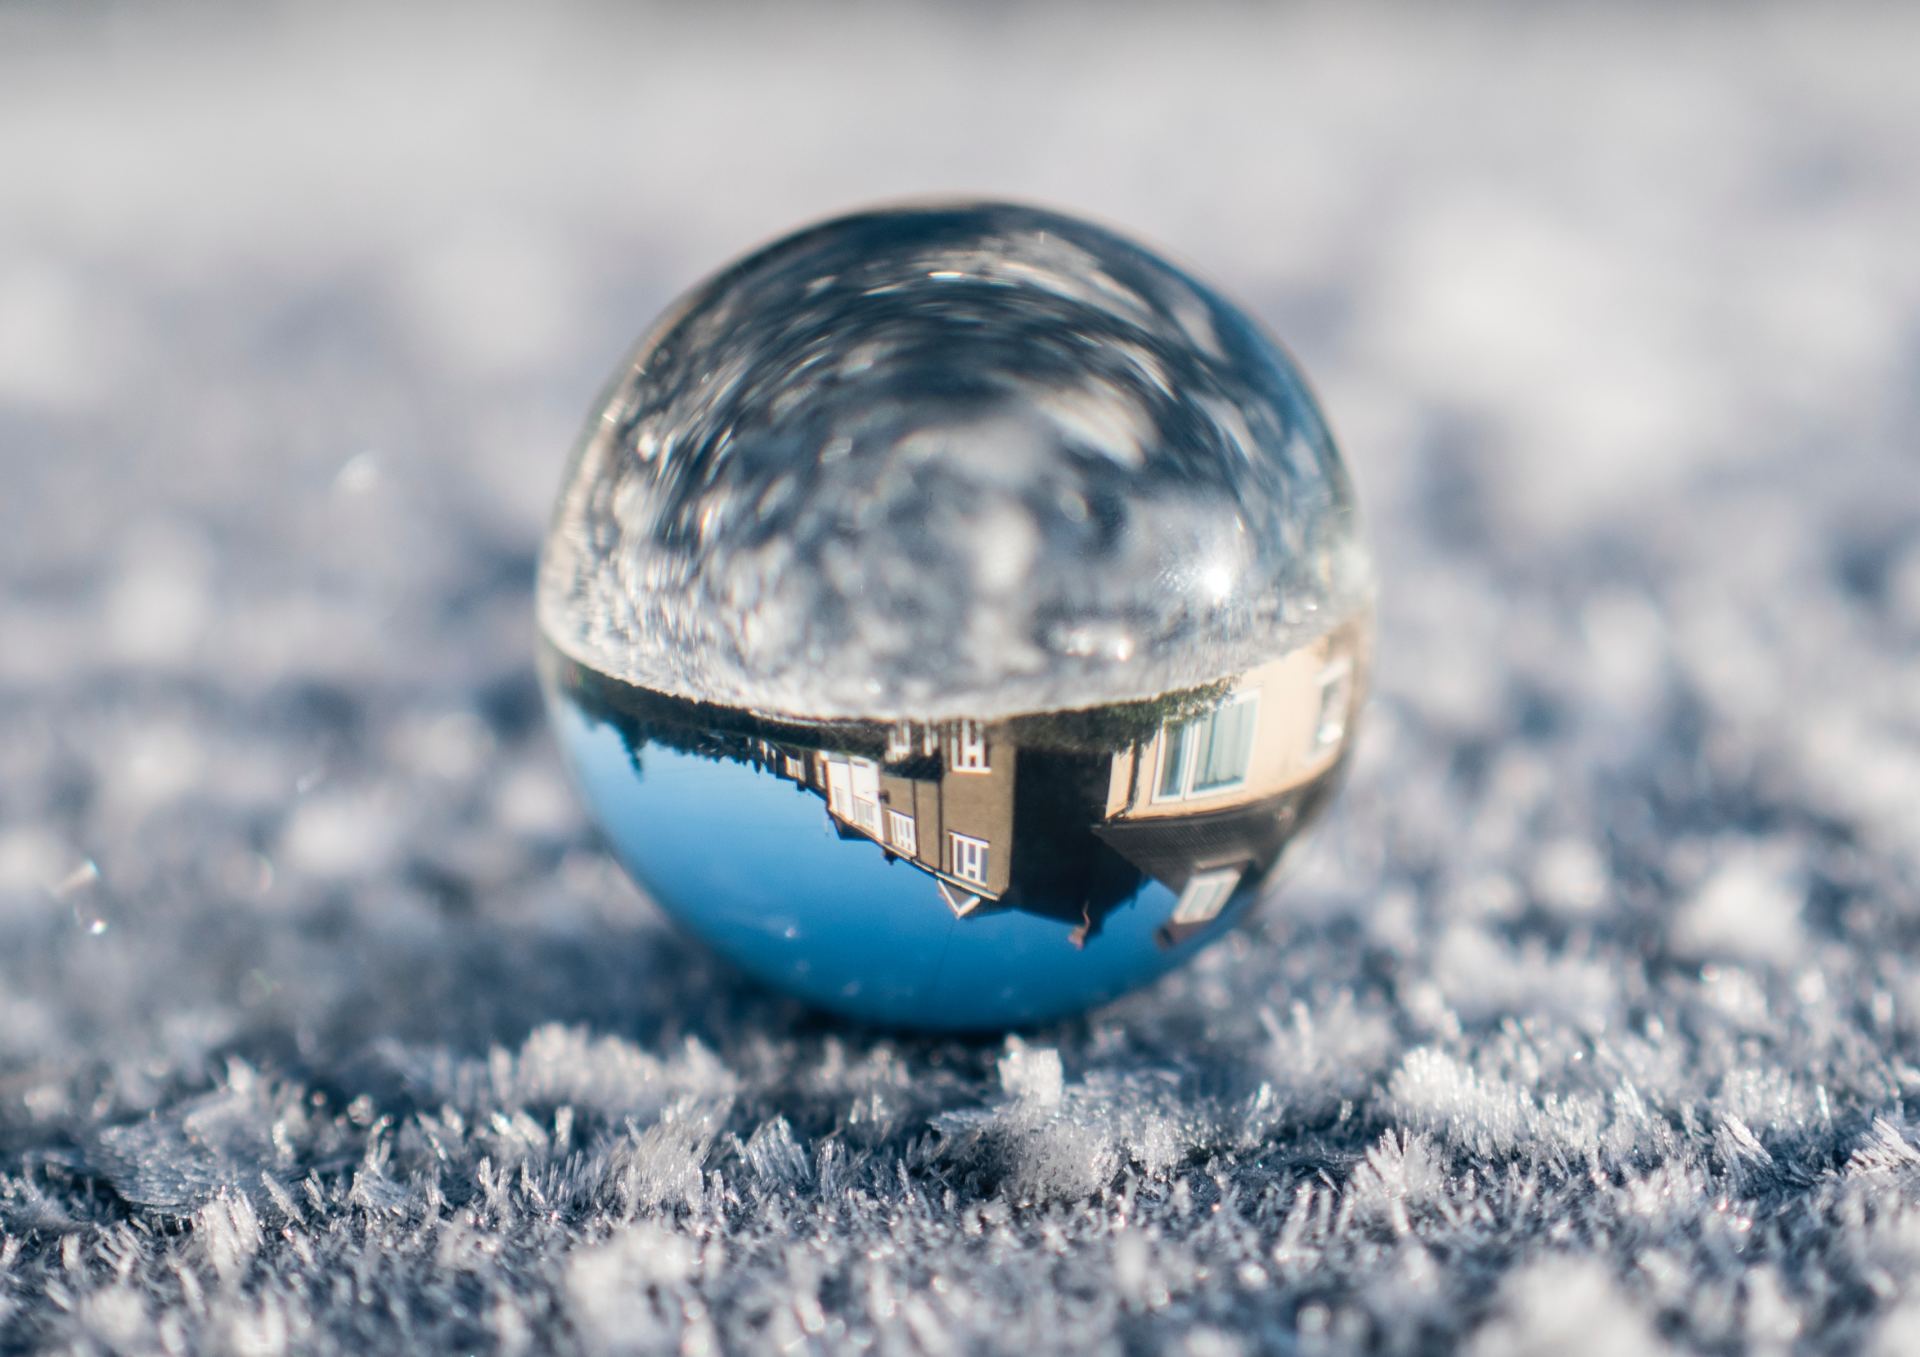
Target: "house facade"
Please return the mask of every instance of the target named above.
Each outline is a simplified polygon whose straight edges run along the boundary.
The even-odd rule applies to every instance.
[[[1006,896],[1012,872],[1017,749],[982,723],[962,720],[924,727],[902,723],[889,732],[886,761],[824,750],[798,751],[769,746],[763,761],[779,774],[819,792],[826,800],[829,816],[842,831],[870,839],[891,854],[920,866],[939,879],[941,896],[956,914],[965,914]]]
[[[1166,721],[1148,737],[1110,754],[1030,748],[1031,780],[1021,777],[1022,756],[1008,728],[971,721],[894,724],[871,755],[760,742],[757,759],[765,768],[818,794],[841,835],[866,839],[934,876],[939,896],[957,917],[998,905],[1053,913],[1079,899],[1085,910],[1074,939],[1083,941],[1097,930],[1100,915],[1134,893],[1090,860],[1109,848],[1136,887],[1141,873],[1165,884],[1177,897],[1161,938],[1169,946],[1211,924],[1250,878],[1267,873],[1331,782],[1364,679],[1364,632],[1347,628],[1243,674],[1219,701],[1202,711]],[[1031,804],[1016,806],[1017,787]]]
[[[1362,628],[1353,624],[1243,674],[1219,703],[1200,714],[1167,722],[1151,737],[1113,756],[1104,817],[1095,834],[1177,893],[1176,905],[1161,934],[1168,946],[1204,927],[1216,917],[1251,874],[1263,875],[1274,866],[1305,814],[1316,804],[1345,747],[1368,663]]]

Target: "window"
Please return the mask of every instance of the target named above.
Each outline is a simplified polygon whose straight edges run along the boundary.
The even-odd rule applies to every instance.
[[[1184,794],[1190,725],[1185,723],[1166,729],[1163,743],[1160,779],[1154,794],[1156,800],[1176,799]]]
[[[1337,744],[1345,733],[1352,694],[1352,664],[1350,658],[1342,656],[1330,661],[1323,670],[1320,679],[1320,703],[1313,736],[1312,753],[1319,754]]]
[[[1242,873],[1241,867],[1195,873],[1177,900],[1169,922],[1175,924],[1191,925],[1208,922],[1216,917],[1228,902],[1239,884]]]
[[[880,834],[879,768],[871,759],[849,759],[852,800],[851,821],[876,839]]]
[[[901,721],[893,724],[889,729],[885,758],[890,763],[898,762],[908,758],[912,755],[914,744],[914,732],[911,722]]]
[[[990,773],[985,730],[979,722],[962,720],[955,723],[952,731],[949,765],[952,771],[970,773]]]
[[[784,757],[784,769],[787,776],[797,782],[803,782],[805,778],[805,769],[801,760],[790,755]]]
[[[829,809],[837,817],[877,838],[880,834],[880,818],[878,765],[869,759],[831,756],[823,760]]]
[[[850,769],[844,760],[831,759],[824,762],[828,804],[830,811],[839,818],[850,822],[852,818],[852,798]]]
[[[917,836],[914,818],[897,810],[889,809],[887,813],[887,841],[902,854],[911,857],[917,853]]]
[[[1236,695],[1214,710],[1194,719],[1165,729],[1159,774],[1155,784],[1154,800],[1164,801],[1211,794],[1240,786],[1247,776],[1255,730],[1257,704],[1253,694]]]
[[[988,856],[989,846],[986,841],[951,831],[949,836],[952,854],[954,875],[973,884],[984,886],[988,881]]]

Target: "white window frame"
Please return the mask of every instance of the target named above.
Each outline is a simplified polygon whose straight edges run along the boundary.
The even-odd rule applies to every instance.
[[[917,830],[913,817],[890,807],[887,811],[887,843],[908,858],[917,854]]]
[[[1337,745],[1346,732],[1352,697],[1353,666],[1351,658],[1344,655],[1330,661],[1322,670],[1319,681],[1320,702],[1313,733],[1312,753],[1320,754]]]
[[[852,809],[851,822],[875,838],[881,835],[879,776],[879,765],[867,758],[850,758],[848,762],[850,776]]]
[[[1193,925],[1209,922],[1218,916],[1238,888],[1244,873],[1244,867],[1233,867],[1195,873],[1189,880],[1177,900],[1168,922],[1178,925]]]
[[[848,823],[852,823],[852,802],[851,771],[845,759],[822,758],[822,767],[829,809],[834,815]]]
[[[899,721],[890,726],[886,748],[886,758],[888,762],[898,762],[906,759],[912,755],[914,744],[914,732],[912,723],[905,721]]]
[[[950,735],[949,769],[954,772],[973,774],[991,773],[987,738],[984,726],[976,721],[963,719],[954,723]]]
[[[987,841],[954,831],[948,831],[953,864],[953,875],[974,885],[986,886],[988,882],[990,845]]]
[[[1203,722],[1214,722],[1227,711],[1242,706],[1253,707],[1245,762],[1250,770],[1258,728],[1258,691],[1235,692],[1216,706],[1194,717],[1162,727],[1157,744],[1151,800],[1157,803],[1166,803],[1217,796],[1245,786],[1247,774],[1245,769],[1239,778],[1198,790],[1194,789],[1195,765],[1200,742],[1192,737],[1193,729]],[[1189,737],[1182,742],[1179,754],[1181,764],[1175,790],[1165,790],[1168,755],[1176,730],[1189,731]]]

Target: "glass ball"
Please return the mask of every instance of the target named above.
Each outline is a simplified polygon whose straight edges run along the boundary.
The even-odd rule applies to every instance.
[[[1370,657],[1372,580],[1348,476],[1299,370],[1253,319],[1175,265],[1105,228],[1024,205],[966,203],[863,212],[796,232],[725,268],[669,308],[606,391],[567,472],[540,562],[538,601],[549,709],[575,780],[621,863],[670,916],[749,973],[819,1006],[890,1027],[982,1031],[1055,1020],[1150,981],[1224,933],[1252,905],[1336,786],[1354,731]]]

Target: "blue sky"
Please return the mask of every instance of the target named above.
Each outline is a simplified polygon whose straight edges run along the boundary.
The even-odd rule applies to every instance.
[[[706,759],[654,745],[644,748],[637,776],[620,733],[611,725],[591,721],[562,694],[556,701],[557,727],[574,774],[618,857],[668,913],[731,960],[764,981],[820,1004],[875,1023],[934,1028],[979,1028],[1044,1021],[1117,996],[1178,964],[1196,944],[1163,951],[1152,936],[1173,908],[1174,894],[1150,879],[1133,899],[1111,913],[1084,949],[1072,946],[1069,924],[1008,909],[956,919],[940,898],[934,877],[903,860],[888,861],[877,843],[837,836],[820,797],[744,764]]]

